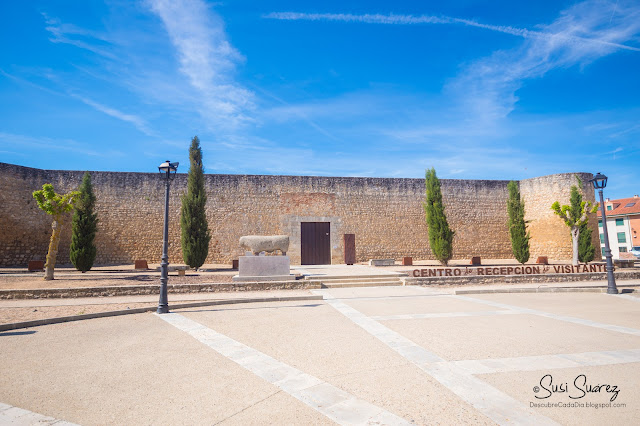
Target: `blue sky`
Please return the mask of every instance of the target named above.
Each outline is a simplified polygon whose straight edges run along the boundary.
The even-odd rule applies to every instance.
[[[188,169],[188,147],[192,136],[199,135],[207,173],[407,177],[423,177],[425,168],[435,167],[440,178],[479,179],[519,179],[563,172],[602,172],[610,178],[605,195],[617,199],[639,194],[638,169],[640,154],[640,4],[636,1],[482,1],[420,2],[342,1],[338,2],[157,0],[127,1],[30,0],[0,2],[0,154],[3,162],[46,169],[97,170],[154,172],[163,160],[181,161],[181,173]]]

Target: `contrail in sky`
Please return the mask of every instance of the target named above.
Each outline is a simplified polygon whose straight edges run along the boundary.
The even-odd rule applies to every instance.
[[[604,45],[616,48],[633,51],[640,51],[640,48],[593,38],[562,34],[547,33],[508,26],[485,24],[472,20],[445,16],[411,15],[403,15],[391,14],[387,15],[377,14],[369,14],[357,15],[353,14],[278,12],[273,12],[262,16],[267,19],[288,20],[326,21],[375,24],[396,25],[441,24],[458,24],[504,33],[525,38],[557,38]]]

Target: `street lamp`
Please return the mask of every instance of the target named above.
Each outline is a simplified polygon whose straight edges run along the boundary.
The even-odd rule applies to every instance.
[[[599,172],[589,181],[592,182],[594,189],[598,190],[599,192],[601,211],[605,248],[606,266],[608,283],[607,290],[607,294],[618,294],[619,292],[616,286],[613,270],[614,270],[609,242],[604,200],[603,197],[603,188],[605,188],[607,183],[607,177]]]
[[[172,163],[167,160],[158,167],[160,174],[166,183],[165,196],[164,224],[163,243],[163,251],[161,263],[161,276],[160,280],[161,284],[159,303],[157,311],[158,314],[169,313],[167,290],[168,274],[168,223],[169,195],[170,183],[175,177],[179,163],[177,162]]]

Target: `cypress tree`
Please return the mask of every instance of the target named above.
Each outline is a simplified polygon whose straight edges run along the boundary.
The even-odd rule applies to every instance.
[[[569,211],[569,216],[572,221],[577,221],[580,217],[582,213],[581,202],[582,204],[582,196],[579,191],[577,185],[572,185],[570,191],[570,205],[571,209]]]
[[[428,229],[429,241],[432,252],[437,260],[446,266],[452,257],[452,245],[455,232],[450,229],[445,214],[442,198],[440,182],[436,175],[435,169],[426,170],[425,178],[426,194],[426,200],[423,205],[425,212]]]
[[[593,246],[591,238],[592,232],[588,225],[588,215],[585,221],[579,226],[578,245],[578,259],[580,262],[587,263],[593,260],[595,256],[595,247]],[[571,188],[570,198],[571,210],[571,217],[575,222],[578,218],[577,213],[581,211],[582,199],[582,195],[579,191],[577,186],[573,185]],[[579,185],[582,186],[582,181],[576,176]]]
[[[591,237],[592,231],[585,222],[580,228],[579,240],[578,247],[578,257],[580,262],[586,263],[590,262],[594,259],[595,255],[595,248],[593,245]]]
[[[190,162],[190,166],[188,174],[188,186],[187,193],[182,197],[181,216],[180,222],[181,226],[181,242],[184,262],[191,267],[196,269],[203,265],[208,254],[209,244],[211,237],[209,232],[205,209],[207,198],[204,185],[204,171],[202,163],[202,153],[199,139],[196,135],[192,140],[189,152]]]
[[[508,223],[513,254],[516,259],[522,264],[526,263],[529,259],[530,255],[529,245],[530,235],[526,229],[526,223],[524,219],[525,213],[524,203],[521,198],[517,181],[510,181],[508,185],[509,197],[507,205],[509,219]]]
[[[85,172],[82,182],[79,188],[79,194],[72,220],[72,234],[70,250],[70,259],[76,269],[84,273],[92,268],[96,257],[96,247],[94,243],[95,236],[97,229],[97,215],[94,211],[96,198],[93,192],[90,173]]]

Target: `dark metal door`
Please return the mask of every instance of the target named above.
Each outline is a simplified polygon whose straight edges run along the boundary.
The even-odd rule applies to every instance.
[[[353,265],[356,261],[355,234],[344,234],[344,258],[345,264],[349,265]]]
[[[330,222],[301,222],[301,265],[310,265],[331,264],[330,235]]]

